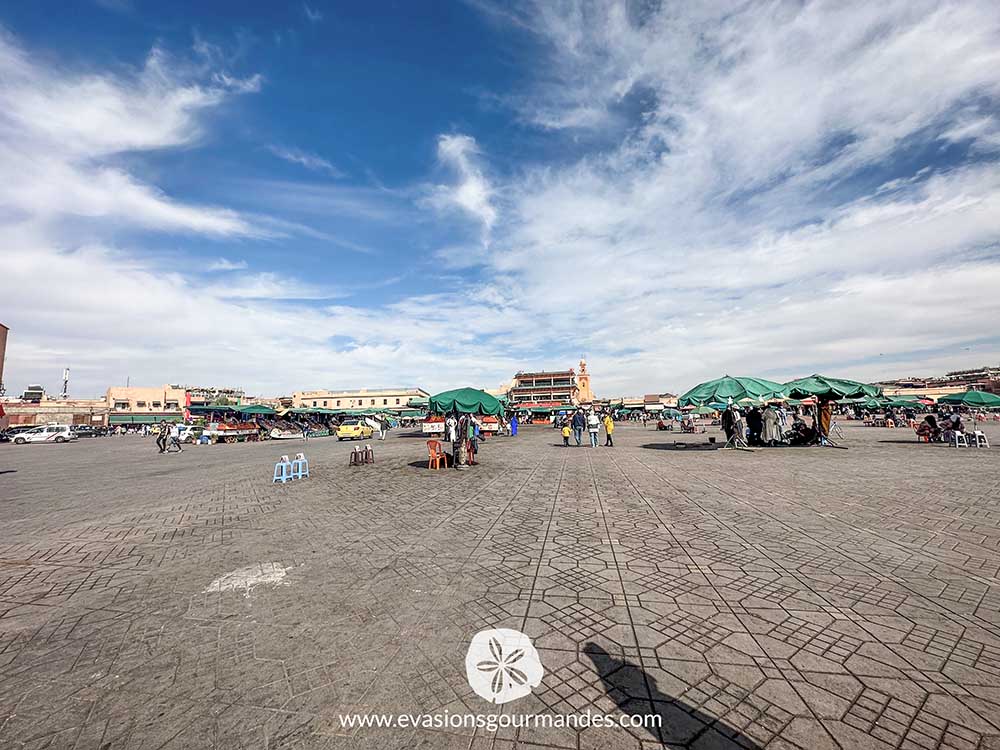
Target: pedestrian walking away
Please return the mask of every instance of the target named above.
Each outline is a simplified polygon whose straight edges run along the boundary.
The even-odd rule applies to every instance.
[[[571,424],[574,438],[577,446],[581,446],[582,442],[583,431],[586,425],[586,421],[582,410],[577,410],[573,415]]]
[[[157,433],[156,443],[159,449],[159,453],[162,454],[166,452],[168,436],[169,434],[169,428],[165,420],[161,420]]]
[[[184,452],[180,440],[180,427],[177,423],[173,423],[169,430],[169,442],[168,449],[176,448],[176,452]]]
[[[569,441],[571,433],[571,429],[568,422],[564,422],[561,432],[563,440],[563,445],[567,447],[569,446]]]
[[[596,448],[598,445],[598,436],[601,422],[595,412],[591,411],[587,418],[587,427],[590,438],[590,443],[591,447]]]

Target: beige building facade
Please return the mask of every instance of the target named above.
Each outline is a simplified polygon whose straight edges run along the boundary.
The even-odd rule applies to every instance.
[[[431,394],[419,388],[389,388],[385,389],[365,389],[345,391],[323,390],[301,391],[292,393],[292,407],[297,408],[360,409],[377,409],[400,410],[407,409],[410,399],[427,399]]]
[[[186,392],[182,387],[165,385],[154,387],[133,387],[119,386],[108,388],[106,395],[106,400],[110,408],[115,412],[143,413],[182,410],[185,404],[185,396]]]
[[[108,409],[107,402],[103,399],[57,399],[45,397],[38,401],[3,401],[3,408],[6,414],[5,419],[9,426],[24,425],[39,425],[49,423],[90,425],[97,427],[107,425]]]

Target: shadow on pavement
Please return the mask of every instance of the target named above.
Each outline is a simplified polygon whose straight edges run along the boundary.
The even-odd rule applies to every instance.
[[[422,469],[426,470],[429,469],[427,457],[422,459],[410,462],[408,464],[409,467],[418,469]],[[448,468],[451,468],[451,460],[449,457],[449,463]],[[434,468],[429,470],[434,471]],[[442,470],[444,467],[442,463]]]
[[[697,739],[700,746],[749,750],[761,750],[761,746],[749,737],[714,717],[661,691],[654,679],[638,666],[610,654],[596,643],[587,642],[582,649],[597,669],[607,693],[615,702],[621,711],[631,716],[660,715],[661,723],[659,729],[652,727],[644,728],[656,741],[670,747],[693,745]],[[647,700],[633,697],[638,694],[644,695],[647,687],[652,701],[652,708]]]
[[[901,440],[879,440],[878,443],[883,444],[899,444],[914,445],[937,446],[945,446],[950,447],[950,444],[939,441],[928,443],[923,443],[922,441],[899,439]]]
[[[712,450],[717,450],[721,448],[723,444],[719,442],[714,443],[700,442],[692,442],[676,441],[671,443],[665,443],[645,444],[639,447],[644,449],[657,450],[699,451]]]

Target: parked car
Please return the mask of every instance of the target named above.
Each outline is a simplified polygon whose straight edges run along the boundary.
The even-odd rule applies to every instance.
[[[17,433],[12,440],[15,444],[38,443],[62,443],[77,440],[77,436],[68,424],[50,424],[36,427]]]
[[[15,425],[9,427],[0,434],[0,441],[13,441],[14,437],[19,434],[29,430],[35,429],[38,425]]]
[[[91,437],[95,437],[101,434],[98,429],[90,425],[71,425],[70,428],[75,435],[79,438]]]
[[[7,434],[12,437],[23,432],[34,429],[39,425],[16,425],[10,427],[6,430]]]
[[[198,441],[204,432],[204,428],[199,425],[181,425],[179,429],[179,442],[187,444],[194,443]]]
[[[357,420],[350,420],[341,424],[337,429],[336,435],[338,440],[353,439],[369,439],[373,436],[373,431],[372,427]]]

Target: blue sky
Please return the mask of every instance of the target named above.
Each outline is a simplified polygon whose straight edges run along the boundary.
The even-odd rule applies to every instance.
[[[0,11],[0,251],[8,285],[2,318],[11,329],[5,383],[10,393],[38,381],[55,390],[63,366],[73,368],[73,392],[87,396],[119,382],[237,385],[269,395],[316,387],[498,385],[519,368],[566,367],[586,353],[599,396],[683,389],[726,372],[783,379],[819,371],[864,378],[940,371],[999,359],[1000,117],[1000,12],[992,2],[778,3],[492,3],[164,3],[99,2],[23,4]]]

